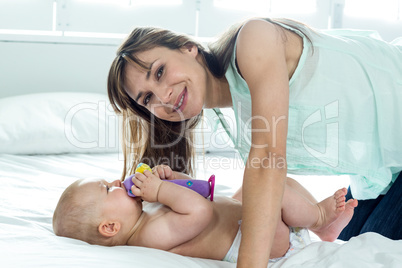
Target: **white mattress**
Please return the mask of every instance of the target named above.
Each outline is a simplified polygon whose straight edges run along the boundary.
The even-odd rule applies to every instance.
[[[235,267],[235,264],[225,262],[186,257],[158,250],[129,246],[107,247],[90,245],[84,242],[55,236],[52,230],[52,214],[61,193],[69,184],[79,178],[94,176],[101,177],[111,180],[120,177],[122,166],[121,155],[112,154],[75,154],[53,155],[18,155],[0,154],[0,267],[150,267]],[[373,233],[368,233],[343,244],[339,243],[315,242],[300,252],[285,260],[275,263],[273,267],[399,267],[402,262],[402,241],[393,241]],[[240,168],[234,168],[233,158],[228,160],[228,168],[222,167],[218,168],[212,164],[213,158],[209,156],[205,159],[206,169],[199,165],[198,179],[207,179],[213,172],[216,176],[218,186],[215,193],[230,196],[241,184],[242,172]]]

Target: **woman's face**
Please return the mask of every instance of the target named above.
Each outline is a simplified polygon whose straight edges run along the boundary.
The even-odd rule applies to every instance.
[[[151,67],[149,72],[140,69],[130,64],[126,66],[125,75],[125,85],[128,95],[140,105],[144,107],[157,117],[169,121],[182,121],[194,117],[200,113],[204,105],[205,97],[207,76],[205,68],[200,62],[197,46],[192,46],[180,49],[173,50],[163,47],[157,47],[137,54],[138,58],[146,63]]]

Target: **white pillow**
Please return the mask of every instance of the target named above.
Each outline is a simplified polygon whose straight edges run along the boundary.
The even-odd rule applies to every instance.
[[[70,92],[56,92],[54,93],[41,93],[9,97],[0,99],[0,153],[17,154],[50,154],[73,153],[96,153],[119,152],[118,118],[111,107],[105,94]]]

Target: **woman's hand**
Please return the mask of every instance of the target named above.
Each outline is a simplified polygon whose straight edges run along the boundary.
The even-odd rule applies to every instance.
[[[151,202],[158,202],[158,196],[161,185],[163,183],[160,179],[160,178],[151,173],[149,170],[145,170],[143,174],[138,172],[134,174],[136,175],[131,179],[134,184],[131,188],[132,193],[137,196],[141,197],[144,201]]]
[[[173,171],[169,166],[165,165],[158,165],[152,168],[152,173],[156,176],[162,180],[172,180],[177,178],[175,178],[175,174]]]

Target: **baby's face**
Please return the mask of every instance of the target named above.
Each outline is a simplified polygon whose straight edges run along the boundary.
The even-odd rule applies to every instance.
[[[119,179],[112,182],[109,182],[103,179],[95,178],[89,178],[82,181],[78,185],[79,194],[88,196],[81,200],[90,200],[97,203],[101,209],[103,216],[107,216],[109,218],[119,219],[123,221],[131,219],[140,215],[142,211],[142,203],[140,198],[133,198],[128,196],[123,184]]]

